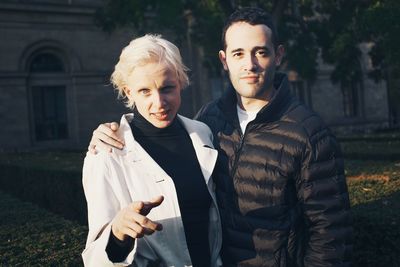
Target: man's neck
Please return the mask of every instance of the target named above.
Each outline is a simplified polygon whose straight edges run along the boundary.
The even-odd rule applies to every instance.
[[[241,96],[237,93],[238,104],[241,109],[246,111],[259,110],[265,106],[269,104],[270,100],[272,99],[275,94],[276,90],[273,86],[270,91],[269,89],[266,95],[254,98],[249,98]]]

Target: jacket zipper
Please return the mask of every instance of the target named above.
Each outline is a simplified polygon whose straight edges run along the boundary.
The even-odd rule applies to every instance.
[[[232,180],[233,179],[237,169],[238,160],[240,156],[241,152],[244,142],[245,137],[249,131],[251,126],[252,126],[255,119],[254,120],[249,122],[246,127],[244,133],[242,131],[240,125],[238,126],[236,126],[239,131],[240,135],[240,138],[238,148],[236,149],[236,153],[237,155],[234,162],[231,173],[230,172]]]
[[[239,126],[239,130],[241,134],[238,147],[236,150],[235,154],[236,154],[235,160],[232,169],[231,174],[231,178],[233,179],[237,169],[238,161],[238,160],[240,156],[244,141],[245,136],[247,132],[247,127],[246,127],[244,135],[241,131]]]

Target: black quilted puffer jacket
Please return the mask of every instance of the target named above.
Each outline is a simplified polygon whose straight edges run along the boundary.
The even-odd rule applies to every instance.
[[[291,96],[287,79],[284,74],[276,74],[275,82],[276,94],[269,104],[258,113],[256,119],[248,124],[245,133],[241,132],[237,116],[235,91],[231,88],[219,99],[204,106],[195,117],[209,126],[214,134],[219,153],[219,158],[214,175],[223,226],[223,262],[225,266],[350,266],[352,243],[352,224],[349,206],[349,198],[345,179],[342,154],[334,136],[318,116]]]

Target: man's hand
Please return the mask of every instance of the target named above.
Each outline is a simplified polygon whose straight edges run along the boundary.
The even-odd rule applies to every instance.
[[[154,222],[147,218],[146,215],[149,214],[152,209],[159,206],[163,202],[164,198],[163,196],[158,196],[158,197],[148,202],[137,201],[130,204],[130,205],[118,212],[116,216],[113,221],[111,228],[113,233],[115,237],[122,241],[126,239],[127,235],[133,238],[140,238],[146,235],[150,235],[157,231],[162,230],[162,226],[160,223]]]
[[[88,149],[90,153],[95,154],[100,150],[111,152],[113,147],[115,148],[122,149],[124,145],[124,140],[121,140],[116,134],[117,129],[118,131],[119,125],[115,122],[100,124],[97,129],[93,131],[92,139],[91,140]]]

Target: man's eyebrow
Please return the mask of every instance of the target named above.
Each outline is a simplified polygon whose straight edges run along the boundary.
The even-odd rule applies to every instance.
[[[257,46],[252,49],[253,51],[262,50],[270,51],[270,49],[266,46]]]
[[[242,52],[244,49],[242,48],[236,48],[238,49],[231,50],[230,53]]]

